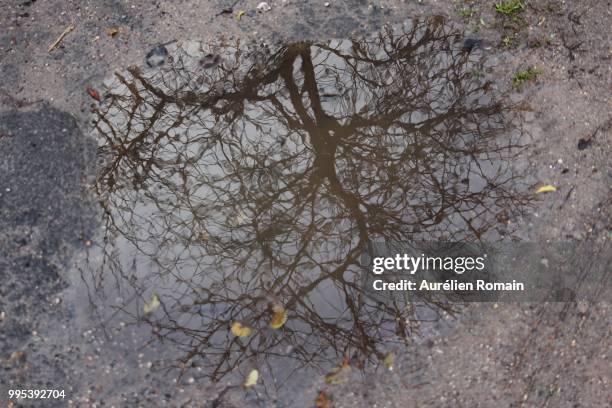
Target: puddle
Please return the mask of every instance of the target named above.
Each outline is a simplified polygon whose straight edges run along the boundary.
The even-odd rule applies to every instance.
[[[325,372],[348,356],[354,366],[377,364],[388,353],[431,336],[449,323],[438,322],[444,311],[417,304],[384,304],[368,299],[360,285],[359,258],[369,242],[382,241],[501,239],[512,234],[510,221],[528,202],[511,164],[520,152],[520,132],[505,98],[488,79],[492,67],[480,49],[469,53],[462,49],[462,37],[436,18],[386,29],[369,39],[290,44],[278,47],[226,44],[214,46],[193,42],[169,45],[169,57],[159,68],[131,68],[108,79],[102,102],[94,111],[94,135],[99,141],[100,165],[95,189],[104,210],[101,233],[80,268],[88,314],[111,335],[127,324],[140,344],[136,353],[148,353],[160,369],[170,369],[174,376],[240,385],[250,370],[258,367],[266,394],[281,395],[280,389],[321,381]],[[253,329],[250,337],[238,338],[229,331],[235,321]],[[269,327],[272,319],[283,311],[287,322],[279,329]]]

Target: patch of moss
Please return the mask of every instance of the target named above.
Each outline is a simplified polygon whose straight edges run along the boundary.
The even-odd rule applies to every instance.
[[[462,8],[458,10],[458,15],[464,18],[469,18],[475,15],[476,14],[476,10],[468,8]]]
[[[524,5],[522,0],[506,0],[508,1],[503,1],[494,5],[496,12],[504,15],[510,17],[514,16],[518,13],[524,10]]]
[[[509,48],[513,46],[514,44],[514,37],[510,35],[508,35],[503,37],[501,42],[503,46],[504,47]]]
[[[502,46],[507,48],[513,45],[516,45],[516,41],[518,40],[517,33],[527,27],[528,23],[522,15],[525,8],[524,1],[522,0],[506,0],[493,4],[498,17],[497,26],[501,28],[504,39]],[[512,45],[509,37],[512,37]]]
[[[538,69],[533,67],[526,70],[517,72],[514,77],[512,81],[513,87],[517,89],[521,88],[524,83],[528,81],[534,81],[542,72]]]

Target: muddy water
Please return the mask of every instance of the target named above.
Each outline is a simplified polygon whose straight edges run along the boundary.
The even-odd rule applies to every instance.
[[[367,39],[291,44],[272,47],[228,43],[213,45],[190,42],[171,45],[168,60],[158,68],[132,67],[106,80],[103,100],[94,113],[94,135],[99,141],[100,170],[94,187],[104,211],[100,236],[94,240],[88,261],[79,266],[85,321],[108,328],[129,324],[136,341],[133,353],[145,352],[175,376],[195,376],[197,381],[221,381],[239,386],[249,371],[258,368],[263,393],[280,399],[287,384],[298,386],[311,378],[319,378],[347,356],[354,367],[375,365],[390,352],[431,335],[441,327],[433,323],[452,305],[428,306],[409,300],[401,304],[385,304],[368,299],[360,285],[360,256],[372,242],[426,240],[468,240],[499,239],[513,234],[509,222],[528,202],[511,162],[520,154],[521,134],[512,109],[486,75],[493,68],[480,50],[462,50],[462,37],[437,18],[387,29]],[[229,329],[236,321],[252,330],[248,337],[237,337]]]

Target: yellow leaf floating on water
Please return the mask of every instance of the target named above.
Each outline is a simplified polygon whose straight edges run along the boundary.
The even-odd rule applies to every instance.
[[[393,370],[394,366],[395,358],[395,354],[392,352],[391,352],[387,354],[388,355],[384,358],[383,362],[387,368],[391,371]]]
[[[249,373],[246,378],[244,383],[244,387],[248,388],[253,386],[257,384],[259,377],[259,373],[257,369],[252,369]]]
[[[341,366],[335,368],[329,373],[325,377],[325,382],[329,384],[340,384],[345,383],[348,379],[351,369],[349,358],[345,358],[343,361]]]
[[[557,189],[555,186],[551,185],[545,185],[540,187],[539,187],[536,192],[536,194],[551,192],[555,192]]]
[[[231,332],[236,336],[241,338],[250,336],[252,334],[252,330],[250,327],[242,325],[242,324],[238,322],[234,322],[231,326]]]
[[[158,295],[155,293],[153,293],[150,301],[144,304],[143,311],[145,315],[147,315],[155,311],[161,304]]]
[[[286,323],[287,319],[287,313],[283,306],[277,305],[273,305],[272,308],[273,315],[269,325],[273,329],[279,329]]]

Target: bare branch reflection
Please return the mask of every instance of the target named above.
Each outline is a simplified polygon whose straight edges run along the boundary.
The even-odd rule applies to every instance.
[[[244,364],[273,365],[276,359],[290,359],[300,366],[320,366],[348,355],[358,359],[382,357],[390,344],[409,340],[421,316],[413,303],[385,304],[367,299],[360,285],[359,257],[372,241],[449,240],[476,240],[508,234],[506,221],[519,214],[528,202],[508,164],[520,150],[511,110],[504,107],[492,84],[474,74],[487,68],[481,57],[462,51],[455,33],[437,18],[383,31],[367,40],[291,44],[274,50],[237,44],[194,49],[193,44],[177,48],[171,61],[158,70],[131,69],[112,78],[105,100],[96,110],[94,123],[104,164],[96,184],[107,217],[103,262],[93,272],[92,301],[104,296],[102,288],[114,286],[125,295],[119,310],[151,325],[155,338],[180,350],[180,360],[168,362],[184,370],[195,366],[216,381]],[[288,311],[288,321],[279,331],[268,327],[272,309],[280,305]],[[237,321],[255,329],[248,338],[233,337],[228,328]],[[144,315],[141,306],[156,292],[162,305],[156,312]],[[450,304],[439,306],[452,312]]]

